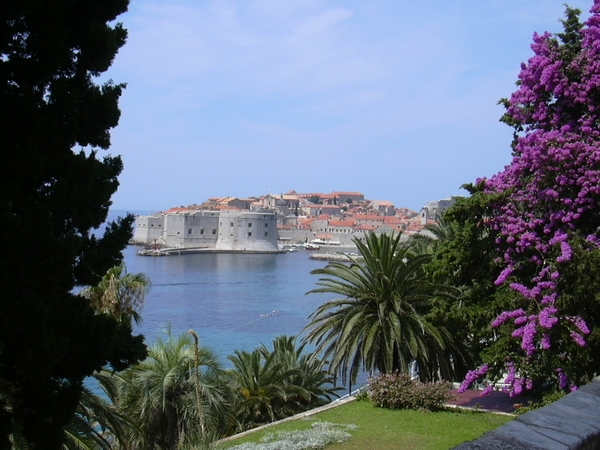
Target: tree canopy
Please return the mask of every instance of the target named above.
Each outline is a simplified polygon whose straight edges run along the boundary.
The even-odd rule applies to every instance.
[[[354,241],[360,253],[360,258],[350,257],[351,263],[331,262],[325,268],[315,269],[310,273],[322,276],[317,283],[319,287],[308,293],[333,293],[342,297],[325,302],[310,315],[305,341],[315,343],[317,352],[328,362],[330,373],[341,375],[343,382],[355,383],[358,374],[361,369],[371,372],[392,373],[398,371],[408,374],[410,365],[414,360],[418,364],[420,378],[431,381],[439,376],[446,378],[453,376],[455,367],[463,363],[463,357],[444,326],[437,327],[427,319],[434,297],[458,295],[458,291],[448,286],[430,283],[423,271],[423,266],[432,259],[430,254],[413,254],[413,242],[401,243],[401,235],[392,236],[370,233],[364,243],[358,239]]]
[[[9,447],[9,436],[21,435],[32,448],[59,448],[63,434],[62,429],[70,421],[80,396],[83,378],[105,365],[121,370],[145,355],[145,347],[141,336],[132,336],[131,324],[97,312],[86,299],[75,294],[75,286],[95,285],[109,268],[120,263],[123,249],[131,235],[132,215],[107,226],[102,238],[91,233],[104,222],[123,167],[120,157],[108,156],[99,159],[98,152],[110,146],[110,129],[117,125],[120,114],[117,102],[125,85],[108,82],[98,85],[95,79],[109,68],[119,48],[125,43],[126,30],[114,20],[127,9],[128,0],[77,1],[6,0],[0,10],[0,147],[4,150],[0,173],[0,247],[3,253],[0,267],[0,447]]]
[[[233,427],[232,395],[221,366],[213,350],[200,344],[194,331],[175,336],[168,326],[165,338],[160,337],[149,346],[148,357],[118,374],[105,372],[95,375],[117,412],[130,424],[120,429],[108,426],[119,448],[152,450],[156,449],[171,450],[182,448],[190,448],[199,443],[220,438]]]
[[[502,120],[514,129],[513,160],[505,169],[489,179],[481,179],[469,187],[473,196],[452,209],[446,219],[458,221],[460,232],[445,244],[441,244],[436,255],[439,264],[431,269],[470,289],[470,305],[461,304],[462,310],[479,311],[470,316],[472,332],[477,319],[492,319],[488,337],[471,333],[475,345],[484,344],[481,355],[487,364],[467,375],[465,386],[492,369],[496,376],[504,372],[513,394],[534,388],[569,389],[586,382],[600,370],[600,329],[600,285],[596,274],[600,268],[599,202],[600,198],[600,39],[600,0],[595,0],[588,20],[581,24],[579,10],[567,7],[562,34],[534,34],[532,48],[534,54],[520,69],[516,90],[510,98],[501,101],[507,110]]]

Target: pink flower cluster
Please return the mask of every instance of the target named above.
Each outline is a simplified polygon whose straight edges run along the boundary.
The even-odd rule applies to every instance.
[[[572,238],[582,231],[591,250],[600,248],[600,238],[595,230],[582,230],[583,225],[600,203],[600,0],[595,0],[590,16],[581,32],[581,50],[567,58],[557,39],[549,33],[534,34],[532,48],[534,55],[522,68],[519,77],[519,89],[509,98],[507,116],[520,127],[512,161],[502,172],[482,182],[489,193],[507,193],[507,197],[495,207],[498,213],[488,222],[498,234],[497,243],[502,254],[500,261],[505,266],[495,283],[501,285],[510,282],[510,287],[529,301],[527,308],[504,312],[491,324],[496,327],[511,321],[515,327],[512,336],[520,340],[525,360],[530,360],[537,352],[551,350],[550,331],[558,325],[566,327],[573,341],[582,347],[586,345],[585,337],[590,331],[582,318],[562,315],[557,307],[561,266],[570,262],[573,257]],[[512,376],[510,382],[514,394],[528,387],[528,381]],[[566,383],[566,374],[560,369],[558,373],[561,386]],[[536,274],[532,277],[523,277],[523,268]]]
[[[471,387],[475,381],[484,377],[487,373],[489,369],[488,365],[484,365],[475,370],[468,371],[458,391],[459,393],[463,393]]]
[[[558,376],[560,389],[564,389],[568,386],[569,382],[569,378],[568,377],[561,368],[557,368],[556,371]]]
[[[523,377],[517,377],[517,370],[516,365],[511,361],[506,362],[507,374],[505,378],[505,383],[509,386],[503,389],[504,392],[508,392],[510,397],[513,397],[521,394],[524,388],[530,390],[533,386],[533,380]]]

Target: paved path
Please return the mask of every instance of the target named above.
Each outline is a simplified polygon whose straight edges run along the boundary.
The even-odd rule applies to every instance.
[[[523,396],[511,397],[506,393],[499,391],[494,391],[484,397],[480,396],[482,391],[474,390],[468,390],[463,393],[459,393],[456,391],[452,391],[456,398],[456,399],[448,402],[448,404],[469,408],[477,408],[494,412],[514,413],[515,409],[514,404],[521,404],[526,405],[529,400],[530,399]]]

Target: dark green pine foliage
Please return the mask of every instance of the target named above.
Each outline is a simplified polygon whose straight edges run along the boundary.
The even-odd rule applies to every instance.
[[[118,157],[99,157],[97,152],[110,146],[109,130],[117,125],[120,114],[117,103],[124,86],[107,83],[98,86],[93,79],[108,69],[119,48],[125,43],[126,31],[119,25],[108,25],[127,9],[129,0],[52,0],[4,0],[0,9],[0,144],[3,153],[0,168],[0,356],[0,448],[10,447],[9,438],[26,442],[30,448],[60,448],[64,429],[73,415],[82,391],[82,379],[106,364],[121,370],[146,354],[142,336],[133,337],[130,324],[95,312],[87,300],[73,293],[76,286],[96,284],[109,268],[120,263],[123,249],[131,235],[133,216],[128,216],[107,227],[103,237],[97,239],[89,233],[106,219],[111,197],[117,188],[123,161]]]

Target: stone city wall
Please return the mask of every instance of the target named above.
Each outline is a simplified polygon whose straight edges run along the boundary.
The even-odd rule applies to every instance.
[[[275,214],[271,212],[251,212],[234,210],[236,211],[201,211],[137,217],[133,240],[135,243],[151,245],[156,243],[162,247],[180,249],[211,249],[227,251],[246,251],[267,252],[278,251],[277,242],[277,219]]]

